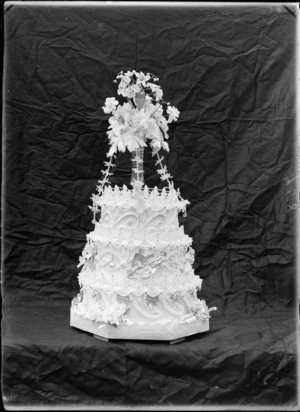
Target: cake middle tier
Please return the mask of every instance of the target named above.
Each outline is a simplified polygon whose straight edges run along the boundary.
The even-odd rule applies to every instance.
[[[121,295],[126,295],[133,293],[138,295],[146,291],[153,296],[163,292],[168,293],[182,292],[201,287],[202,280],[194,274],[193,266],[194,258],[194,249],[178,246],[173,248],[169,245],[160,251],[154,247],[146,250],[138,247],[131,249],[122,246],[116,247],[111,244],[104,246],[95,242],[89,241],[86,246],[83,253],[85,257],[84,265],[78,277],[81,287],[92,287],[99,290],[115,291]]]

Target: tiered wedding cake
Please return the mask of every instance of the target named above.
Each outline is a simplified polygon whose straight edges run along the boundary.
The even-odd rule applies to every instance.
[[[186,336],[209,330],[209,310],[204,301],[197,298],[197,290],[201,289],[202,280],[195,275],[192,267],[194,260],[194,251],[191,247],[192,239],[184,233],[183,228],[179,226],[178,213],[185,212],[186,206],[189,202],[183,199],[170,181],[171,176],[167,171],[158,152],[162,149],[168,150],[167,137],[168,123],[178,120],[179,111],[163,101],[161,88],[154,83],[159,80],[152,75],[132,71],[116,76],[120,81],[118,93],[127,98],[127,102],[121,106],[115,98],[107,98],[103,109],[105,113],[111,113],[109,137],[111,146],[108,156],[110,160],[106,163],[107,169],[103,171],[103,180],[99,181],[98,193],[92,196],[95,228],[89,235],[78,266],[84,265],[79,275],[80,293],[73,300],[71,308],[71,326],[85,330],[103,339],[142,339],[175,341]],[[133,167],[131,181],[132,188],[112,186],[108,182],[116,151],[132,151]],[[144,185],[143,168],[143,151],[148,139],[157,158],[158,172],[162,180],[167,180],[168,187],[160,190],[156,187],[151,189]],[[101,209],[101,218],[96,217]]]

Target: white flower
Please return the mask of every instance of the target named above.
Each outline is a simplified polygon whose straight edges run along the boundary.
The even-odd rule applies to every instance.
[[[168,129],[168,123],[166,119],[162,116],[161,117],[157,119],[157,122],[159,127],[163,134],[165,139],[168,139],[169,137],[167,133]]]
[[[162,105],[159,103],[162,99],[163,93],[161,88],[157,84],[153,84],[159,79],[148,73],[146,74],[134,71],[120,72],[115,81],[119,80],[118,94],[128,98],[133,99],[137,107],[129,102],[120,106],[115,98],[107,98],[103,108],[106,113],[111,113],[112,115],[109,120],[110,125],[107,133],[111,147],[108,153],[108,158],[119,151],[123,152],[127,149],[132,152],[140,147],[146,146],[146,140],[149,139],[154,155],[161,149],[169,151],[169,145],[163,140],[168,138],[168,124],[173,121],[178,120],[179,112],[176,108],[167,103],[168,107],[167,109],[168,119],[166,119]],[[170,175],[166,173],[161,177],[166,178]]]
[[[119,86],[119,90],[126,88],[130,84],[131,80],[130,76],[126,74],[122,76],[121,79]]]
[[[148,83],[148,85],[153,93],[155,94],[155,100],[157,101],[161,100],[163,96],[163,92],[161,88],[157,85],[153,83]]]
[[[125,313],[126,309],[126,304],[124,303],[117,303],[113,304],[109,307],[103,310],[102,315],[102,320],[106,323],[112,324],[119,325],[121,320],[122,320],[122,315]]]
[[[117,105],[118,107],[119,102],[113,97],[111,98],[106,98],[105,103],[105,104],[102,108],[104,112],[108,114],[113,113],[115,112]]]
[[[111,147],[107,155],[109,157],[111,157],[113,154],[119,152],[117,151],[124,152],[125,152],[126,148],[125,144],[122,137],[114,137],[110,139],[111,141],[110,140]]]
[[[140,83],[141,85],[142,81],[136,81],[136,83],[132,83],[132,75],[134,74],[139,75],[134,71],[127,71],[124,75],[120,74],[117,78],[121,79],[120,82],[117,93],[125,97],[131,98],[135,98],[135,94],[139,92],[141,88]]]
[[[173,122],[171,121],[175,121],[177,120],[180,113],[178,109],[177,108],[173,106],[169,106],[167,109],[167,113],[169,114],[168,123]]]
[[[118,94],[119,94],[125,97],[132,98],[134,97],[135,93],[136,92],[132,91],[129,87],[125,87],[127,88],[121,89],[118,90]]]
[[[131,107],[130,103],[124,103],[123,105],[119,105],[116,110],[114,114],[110,117],[109,121],[110,125],[109,129],[114,129],[118,126],[126,125],[125,124],[125,118],[127,117],[128,120],[128,114],[131,114],[132,112],[132,105]]]
[[[162,144],[162,148],[168,152],[170,151],[169,146],[167,142],[163,141]]]
[[[125,76],[129,77],[130,78],[131,78],[133,74],[137,74],[135,70],[130,71],[128,70],[125,74]]]
[[[137,77],[137,84],[142,84],[143,87],[146,87],[147,85],[148,80],[150,79],[150,75],[148,74],[146,75],[142,72],[138,73],[135,73]]]
[[[160,128],[155,119],[149,119],[147,131],[147,138],[154,140],[159,140],[161,143],[163,139]]]
[[[142,110],[138,110],[133,113],[132,120],[132,124],[133,128],[137,130],[140,128],[142,128],[146,130],[148,128],[149,118],[150,120],[150,115],[149,111],[145,110],[145,108],[140,109]]]
[[[113,143],[111,146],[111,147],[107,154],[107,157],[111,157],[113,154],[117,153],[118,149],[117,148],[117,144]]]
[[[158,140],[152,140],[150,144],[153,150],[153,154],[159,153],[158,152],[161,148],[161,142]]]
[[[141,87],[137,84],[134,84],[130,86],[130,89],[135,93],[139,93],[141,91]]]
[[[131,131],[126,132],[128,133],[124,133],[122,137],[124,141],[124,143],[128,150],[131,152],[139,148],[140,147],[145,147],[147,146],[145,140],[144,134],[142,131],[134,133]]]
[[[134,97],[130,95],[129,85],[131,81],[130,77],[126,76],[123,76],[121,79],[117,92],[119,95],[123,95],[125,97]]]

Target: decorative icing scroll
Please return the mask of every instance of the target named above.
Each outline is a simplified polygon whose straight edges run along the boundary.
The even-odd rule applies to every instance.
[[[146,302],[145,294],[141,295],[141,296],[134,298],[131,299],[131,302],[135,309],[145,318],[151,319],[155,319],[159,318],[161,314],[159,310],[150,305]]]
[[[164,307],[168,312],[174,316],[180,316],[184,314],[185,312],[185,305],[175,301],[175,300],[168,296],[162,296],[161,299],[162,302]]]

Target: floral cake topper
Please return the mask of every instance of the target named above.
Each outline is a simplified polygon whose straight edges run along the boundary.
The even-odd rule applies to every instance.
[[[168,138],[168,124],[177,120],[180,113],[178,109],[163,100],[163,92],[160,86],[156,84],[159,79],[152,74],[134,71],[121,72],[117,76],[114,82],[119,82],[117,93],[125,98],[126,102],[121,105],[116,98],[112,97],[106,98],[103,110],[106,114],[111,114],[109,121],[110,125],[107,133],[111,147],[107,155],[111,157],[119,151],[124,153],[126,149],[131,152],[147,145],[146,141],[149,140],[154,155],[161,149],[169,151],[169,146],[166,141]]]

